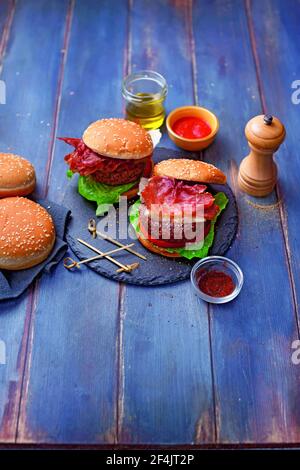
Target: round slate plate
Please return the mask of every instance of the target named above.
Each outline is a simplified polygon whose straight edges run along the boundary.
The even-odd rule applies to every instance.
[[[193,265],[198,258],[192,260],[167,258],[148,251],[136,240],[134,249],[147,257],[147,262],[127,252],[123,251],[113,256],[122,263],[127,264],[139,262],[140,266],[131,273],[116,273],[117,266],[104,259],[88,264],[89,268],[106,277],[114,280],[137,285],[150,286],[167,284],[182,280],[188,279]],[[93,256],[93,252],[79,243],[76,238],[81,238],[102,251],[109,251],[115,247],[109,242],[98,238],[93,240],[87,229],[89,218],[95,218],[96,205],[82,198],[77,191],[77,176],[69,182],[64,199],[64,205],[72,210],[72,218],[67,229],[67,242],[72,250],[80,260]],[[229,199],[229,203],[218,219],[215,228],[215,236],[214,243],[210,251],[209,255],[224,255],[231,245],[236,235],[238,224],[238,213],[235,198],[228,185],[209,185],[209,190],[213,193],[223,191]],[[158,148],[154,152],[154,161],[158,162],[168,158],[182,158],[184,154],[170,149]],[[128,238],[120,240],[124,245],[134,242],[129,235]],[[127,224],[129,219],[124,215]],[[131,233],[133,229],[130,225]]]

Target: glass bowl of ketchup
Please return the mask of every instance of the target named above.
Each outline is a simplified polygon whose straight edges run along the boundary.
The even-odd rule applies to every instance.
[[[210,303],[219,304],[227,303],[235,298],[240,292],[242,288],[244,279],[243,274],[239,266],[234,262],[226,257],[218,256],[210,256],[198,261],[194,266],[191,272],[191,279],[192,285],[198,296],[203,300]]]
[[[219,128],[219,121],[215,114],[209,110],[205,108],[197,106],[185,106],[174,109],[168,116],[166,121],[166,125],[169,136],[174,143],[180,148],[191,151],[198,151],[208,147],[214,140]]]

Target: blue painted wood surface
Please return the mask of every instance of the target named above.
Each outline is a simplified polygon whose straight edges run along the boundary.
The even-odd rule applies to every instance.
[[[205,154],[205,158],[226,170],[239,201],[240,223],[239,237],[230,252],[230,257],[237,261],[244,271],[245,285],[238,299],[224,307],[210,307],[212,352],[214,370],[217,434],[217,442],[268,442],[297,441],[300,437],[299,430],[300,411],[296,406],[299,386],[299,376],[291,360],[291,341],[298,336],[281,224],[275,193],[261,201],[254,200],[238,191],[236,181],[238,165],[247,152],[243,129],[249,118],[262,112],[248,27],[246,10],[236,7],[240,2],[209,2],[204,12],[200,4],[196,4],[193,17],[195,35],[197,64],[201,64],[209,57],[210,68],[204,67],[198,77],[199,101],[216,112],[223,123],[219,137],[216,142]],[[254,206],[257,201],[264,206],[260,209]],[[232,80],[235,75],[239,81],[233,86]]]
[[[111,444],[157,444],[277,443],[300,442],[300,413],[298,403],[300,369],[291,362],[291,343],[300,337],[297,322],[299,289],[298,198],[298,107],[290,103],[291,81],[300,78],[298,54],[300,8],[298,2],[221,0],[213,1],[88,0],[39,2],[25,0],[0,3],[0,41],[1,77],[7,84],[7,104],[0,107],[0,151],[10,150],[30,158],[36,166],[39,182],[38,193],[61,203],[66,184],[64,160],[65,144],[55,141],[58,135],[79,136],[89,122],[103,116],[122,116],[123,106],[120,90],[123,75],[129,71],[147,67],[156,69],[165,75],[169,84],[167,109],[196,102],[215,110],[222,122],[217,142],[200,157],[225,169],[238,198],[241,221],[238,239],[228,254],[243,267],[246,281],[240,297],[226,306],[211,308],[197,300],[188,282],[162,288],[134,288],[110,282],[87,269],[73,275],[60,266],[49,276],[45,276],[17,301],[0,303],[0,339],[6,340],[8,363],[0,368],[0,442]],[[236,185],[237,166],[248,151],[243,130],[247,120],[264,109],[278,115],[287,126],[288,138],[278,154],[280,182],[276,192],[266,199],[258,201],[240,193]],[[162,145],[174,147],[165,134]]]
[[[281,1],[271,2],[267,1],[264,10],[258,1],[254,2],[250,13],[252,17],[254,40],[253,46],[257,53],[257,64],[264,102],[264,107],[280,117],[284,122],[287,132],[287,138],[277,159],[280,170],[280,176],[277,188],[278,198],[280,202],[281,222],[285,238],[287,262],[291,271],[291,282],[295,304],[295,312],[300,325],[299,309],[300,305],[300,280],[299,259],[300,255],[299,246],[299,211],[300,197],[298,189],[299,178],[298,174],[299,162],[299,141],[300,105],[293,102],[292,95],[296,90],[292,85],[294,81],[299,80],[300,74],[300,62],[298,56],[298,46],[300,39],[300,31],[298,25],[298,20],[300,16],[300,6],[299,2],[291,0],[287,9]],[[271,42],[267,29],[273,38]]]
[[[20,427],[19,441],[61,442],[114,442],[116,437],[118,381],[119,295],[119,284],[107,280],[86,269],[73,275],[61,266],[51,276],[42,278],[34,315],[31,363],[25,374],[28,390],[22,401],[21,413],[24,418]],[[61,104],[55,136],[71,136],[80,137],[87,124],[102,116],[113,116],[123,113],[120,92],[123,74],[124,48],[127,42],[127,5],[119,1],[120,21],[114,22],[114,11],[111,7],[111,2],[107,0],[101,4],[97,1],[79,2],[71,6],[72,25],[65,45],[66,55],[63,73],[64,79],[61,94]],[[50,187],[47,196],[61,202],[67,182],[64,157],[69,148],[61,142],[56,142],[49,179]],[[46,372],[42,377],[39,371],[43,366]],[[49,347],[44,348],[45,341]],[[49,329],[53,332],[50,338]],[[47,314],[45,318],[45,305]]]
[[[55,104],[56,88],[60,61],[66,10],[66,3],[57,1],[50,4],[46,1],[19,1],[10,26],[9,22],[13,4],[9,8],[6,25],[10,29],[3,60],[1,79],[5,81],[7,90],[6,105],[0,105],[0,131],[1,151],[11,151],[29,158],[35,165],[39,182],[39,191],[41,195],[46,172],[49,143],[51,136],[51,128]],[[31,318],[35,297],[35,285],[28,292],[15,301],[1,302],[1,331],[0,336],[7,346],[7,365],[1,367],[0,409],[1,437],[2,441],[14,441],[17,433],[19,410],[27,352],[27,348]]]
[[[121,320],[123,351],[121,357],[124,372],[119,396],[122,406],[119,426],[121,442],[132,443],[166,443],[211,442],[214,438],[214,417],[212,387],[212,377],[210,367],[209,333],[206,306],[198,304],[189,282],[184,282],[159,289],[155,288],[135,288],[131,286],[124,288]],[[133,69],[154,68],[166,76],[169,86],[167,108],[191,104],[195,102],[195,92],[193,86],[192,56],[189,33],[189,20],[190,10],[188,1],[171,7],[164,0],[156,2],[134,2],[131,15],[130,33],[132,46],[130,52]],[[165,143],[170,146],[169,140],[165,134]],[[170,54],[177,59],[170,61]],[[168,29],[164,26],[168,17]],[[176,35],[169,33],[176,30]]]

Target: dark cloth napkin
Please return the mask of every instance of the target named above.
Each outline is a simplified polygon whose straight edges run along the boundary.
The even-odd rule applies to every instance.
[[[45,208],[51,214],[56,230],[56,241],[53,249],[49,257],[43,263],[31,268],[19,271],[14,271],[0,270],[0,301],[10,299],[16,298],[21,295],[39,274],[43,272],[49,273],[54,266],[60,262],[67,250],[68,245],[65,240],[65,232],[67,223],[71,213],[68,209],[45,199],[35,201]]]

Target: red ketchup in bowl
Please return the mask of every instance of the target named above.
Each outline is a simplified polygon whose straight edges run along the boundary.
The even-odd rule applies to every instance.
[[[215,270],[208,271],[204,271],[199,273],[198,282],[198,287],[203,293],[208,295],[212,297],[222,297],[230,295],[234,291],[235,287],[234,281],[231,276],[224,272]]]
[[[173,125],[172,129],[178,136],[189,139],[198,139],[203,138],[208,136],[212,131],[211,127],[209,126],[207,122],[200,118],[191,116],[192,117],[183,117],[177,120]]]

